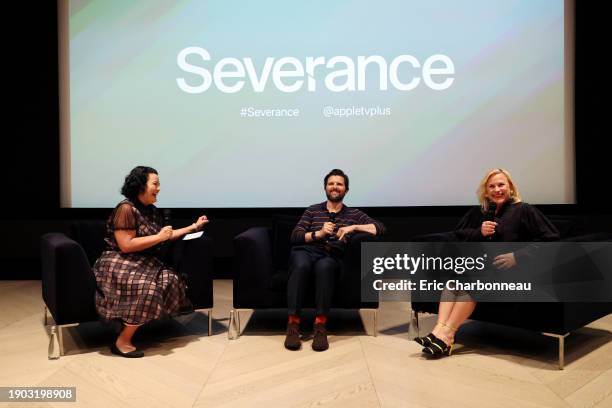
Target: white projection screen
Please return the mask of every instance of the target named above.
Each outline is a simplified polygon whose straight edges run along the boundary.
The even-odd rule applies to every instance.
[[[162,185],[158,206],[176,208],[243,208],[302,207],[324,199],[322,178],[331,168],[342,168],[350,177],[349,206],[435,206],[475,204],[477,184],[488,168],[501,167],[511,170],[525,200],[535,204],[570,204],[575,202],[573,111],[573,3],[568,0],[480,0],[276,1],[255,2],[216,0],[64,0],[59,7],[62,208],[113,207],[121,198],[119,190],[127,173],[137,164],[157,168]]]

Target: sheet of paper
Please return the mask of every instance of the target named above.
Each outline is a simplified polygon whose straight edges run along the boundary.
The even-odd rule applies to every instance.
[[[203,231],[201,231],[199,232],[187,234],[184,236],[183,240],[189,240],[196,239],[202,236],[203,235]]]

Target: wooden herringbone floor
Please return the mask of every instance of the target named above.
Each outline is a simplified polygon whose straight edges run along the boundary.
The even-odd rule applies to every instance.
[[[379,336],[366,336],[358,312],[333,312],[330,322],[330,351],[313,353],[308,339],[301,351],[291,352],[283,348],[285,318],[282,311],[254,313],[239,340],[228,341],[227,332],[229,311],[231,307],[231,281],[215,281],[214,336],[207,336],[207,317],[197,313],[153,324],[142,329],[135,341],[145,350],[146,358],[133,360],[109,355],[108,346],[114,335],[112,330],[96,322],[65,330],[67,355],[58,360],[47,360],[49,330],[43,326],[43,306],[39,281],[0,281],[0,386],[76,386],[78,403],[44,403],[39,406],[128,407],[299,407],[303,406],[394,407],[612,407],[612,314],[568,336],[566,343],[566,369],[560,372],[556,364],[556,341],[534,333],[476,322],[467,322],[458,336],[458,346],[453,356],[434,361],[422,358],[419,345],[409,340],[409,303],[382,303],[379,315]],[[435,321],[435,315],[422,318],[423,331],[429,330]],[[241,316],[243,325],[250,318],[246,314]],[[38,404],[22,403],[29,408]]]

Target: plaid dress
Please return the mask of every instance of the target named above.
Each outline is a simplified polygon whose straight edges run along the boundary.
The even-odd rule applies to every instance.
[[[185,295],[185,283],[174,270],[164,265],[159,258],[162,243],[139,252],[129,253],[121,252],[113,234],[117,230],[136,230],[136,238],[157,234],[163,226],[163,220],[158,211],[153,205],[147,207],[137,206],[125,199],[113,211],[106,225],[106,249],[94,265],[93,270],[97,281],[96,307],[101,319],[105,321],[120,320],[126,324],[139,325],[158,318],[176,313],[181,307],[190,305]]]

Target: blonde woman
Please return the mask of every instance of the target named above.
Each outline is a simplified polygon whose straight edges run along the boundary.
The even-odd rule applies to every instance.
[[[469,211],[460,222],[455,233],[459,241],[525,242],[536,241],[553,241],[559,239],[559,233],[553,224],[536,208],[526,203],[522,202],[518,187],[507,170],[500,168],[489,170],[480,182],[477,191],[480,206]],[[424,346],[423,352],[432,355],[451,355],[456,332],[475,309],[477,302],[471,300],[457,299],[458,294],[446,291],[442,295],[442,300],[439,305],[437,324],[432,332],[424,337],[418,337],[414,340]],[[511,253],[497,255],[492,264],[503,271],[509,269],[519,263],[521,254]]]

